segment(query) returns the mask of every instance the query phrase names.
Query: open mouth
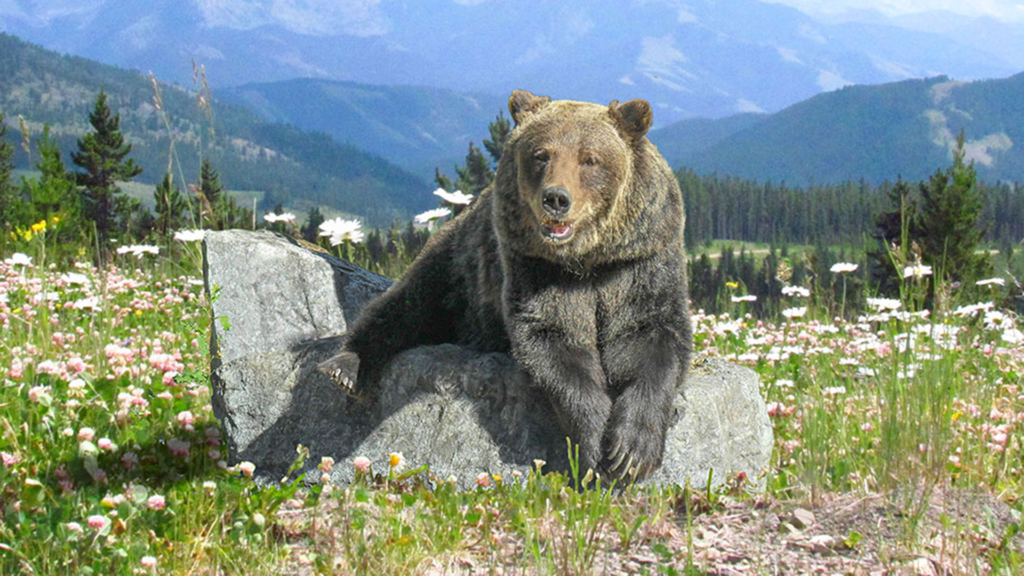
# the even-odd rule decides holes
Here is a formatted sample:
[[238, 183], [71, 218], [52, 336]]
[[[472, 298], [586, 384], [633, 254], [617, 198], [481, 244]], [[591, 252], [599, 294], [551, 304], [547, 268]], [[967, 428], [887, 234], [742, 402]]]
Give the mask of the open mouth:
[[571, 222], [558, 223], [544, 222], [541, 231], [546, 238], [555, 242], [564, 242], [569, 240], [574, 234], [574, 229]]

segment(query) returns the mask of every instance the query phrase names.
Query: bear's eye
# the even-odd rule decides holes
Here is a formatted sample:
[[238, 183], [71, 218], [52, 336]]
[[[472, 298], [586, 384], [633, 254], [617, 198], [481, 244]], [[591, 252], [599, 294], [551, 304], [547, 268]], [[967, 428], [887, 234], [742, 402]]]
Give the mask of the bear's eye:
[[584, 157], [582, 164], [585, 166], [596, 166], [600, 163], [597, 157], [588, 155], [588, 156]]
[[533, 158], [538, 162], [545, 163], [550, 159], [548, 151], [542, 148], [536, 148], [532, 153]]

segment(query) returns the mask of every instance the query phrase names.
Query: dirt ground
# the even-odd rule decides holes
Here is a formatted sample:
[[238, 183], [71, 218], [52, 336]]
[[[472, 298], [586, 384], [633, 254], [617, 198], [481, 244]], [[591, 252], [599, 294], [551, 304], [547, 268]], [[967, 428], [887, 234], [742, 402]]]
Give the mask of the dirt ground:
[[[466, 539], [474, 543], [458, 551], [389, 568], [396, 573], [441, 574], [599, 574], [734, 575], [757, 574], [901, 575], [1024, 574], [1024, 536], [1020, 514], [990, 494], [958, 488], [911, 494], [827, 494], [803, 501], [781, 501], [762, 496], [738, 498], [721, 497], [710, 503], [702, 494], [673, 504], [674, 513], [642, 526], [628, 549], [622, 549], [614, 532], [606, 527], [592, 536], [598, 540], [597, 553], [582, 570], [557, 552], [574, 546], [558, 518], [538, 519], [537, 531], [544, 541], [544, 564], [539, 566], [517, 531], [492, 526], [486, 538], [482, 534]], [[292, 557], [283, 573], [310, 574], [318, 572], [306, 558], [315, 547], [317, 555], [333, 556], [331, 574], [357, 574], [364, 570], [333, 545], [323, 546], [325, 536], [340, 530], [338, 508], [282, 511], [292, 525], [286, 538], [291, 541]], [[322, 546], [310, 546], [309, 521], [320, 524], [317, 538]]]

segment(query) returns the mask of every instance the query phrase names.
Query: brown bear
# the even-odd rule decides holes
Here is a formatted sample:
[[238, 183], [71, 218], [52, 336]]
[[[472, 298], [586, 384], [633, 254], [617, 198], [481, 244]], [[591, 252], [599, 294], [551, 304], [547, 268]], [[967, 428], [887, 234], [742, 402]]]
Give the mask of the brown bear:
[[383, 366], [400, 351], [419, 345], [458, 343], [486, 351], [510, 351], [517, 363], [549, 397], [565, 431], [579, 448], [581, 470], [591, 469], [618, 477], [644, 478], [660, 465], [674, 397], [687, 372], [692, 346], [683, 237], [684, 212], [678, 183], [666, 162], [645, 136], [652, 123], [651, 105], [640, 99], [605, 106], [573, 101], [554, 101], [518, 89], [510, 96], [509, 107], [515, 126], [504, 146], [494, 182], [466, 210], [435, 233], [400, 281], [369, 305], [350, 329], [344, 352], [320, 367], [346, 385], [362, 388], [375, 381]]

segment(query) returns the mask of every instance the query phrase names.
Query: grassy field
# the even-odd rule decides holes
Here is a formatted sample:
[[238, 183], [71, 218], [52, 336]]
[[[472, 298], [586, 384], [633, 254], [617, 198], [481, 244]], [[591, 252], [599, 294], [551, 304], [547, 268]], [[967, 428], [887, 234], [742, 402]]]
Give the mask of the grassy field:
[[[207, 348], [208, 308], [197, 273], [198, 244], [163, 246], [159, 255], [121, 256], [110, 269], [48, 263], [38, 242], [0, 250], [0, 572], [7, 574], [404, 574], [803, 573], [820, 570], [836, 573], [1022, 573], [1024, 548], [1020, 531], [1024, 484], [1020, 429], [1024, 421], [1024, 338], [1016, 317], [982, 302], [960, 302], [945, 310], [919, 310], [925, 278], [908, 280], [905, 301], [881, 300], [854, 322], [824, 317], [793, 295], [788, 321], [770, 324], [745, 315], [742, 302], [724, 316], [694, 316], [697, 350], [751, 367], [759, 373], [777, 441], [764, 492], [751, 492], [741, 478], [708, 493], [675, 486], [576, 490], [580, 478], [537, 469], [528, 476], [480, 476], [475, 491], [458, 492], [417, 463], [393, 457], [394, 468], [363, 473], [353, 486], [292, 482], [261, 490], [251, 482], [247, 465], [229, 466], [220, 426], [211, 413]], [[356, 463], [324, 461], [320, 469]], [[1004, 288], [992, 283], [993, 302]]]

